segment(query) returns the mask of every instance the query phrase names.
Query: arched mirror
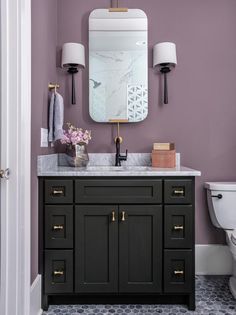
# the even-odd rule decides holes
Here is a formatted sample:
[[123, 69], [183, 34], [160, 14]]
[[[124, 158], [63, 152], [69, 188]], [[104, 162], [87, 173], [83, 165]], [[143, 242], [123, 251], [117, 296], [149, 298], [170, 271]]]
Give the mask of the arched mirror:
[[131, 122], [139, 122], [143, 120], [147, 117], [148, 111], [148, 52], [147, 16], [142, 10], [136, 9], [130, 9], [126, 12], [110, 12], [109, 9], [96, 9], [90, 14], [89, 21], [89, 110], [91, 118], [95, 121], [103, 123], [117, 120]]

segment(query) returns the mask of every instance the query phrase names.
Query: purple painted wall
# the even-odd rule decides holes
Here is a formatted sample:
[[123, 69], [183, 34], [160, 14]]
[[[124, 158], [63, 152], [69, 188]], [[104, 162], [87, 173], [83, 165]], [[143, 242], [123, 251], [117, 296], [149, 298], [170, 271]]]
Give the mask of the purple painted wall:
[[[235, 34], [236, 24], [236, 0], [197, 0], [193, 1], [185, 0], [119, 0], [120, 6], [143, 9], [148, 16], [149, 28], [149, 114], [147, 119], [141, 123], [121, 125], [121, 133], [124, 139], [123, 149], [127, 149], [131, 152], [150, 152], [152, 143], [156, 141], [172, 141], [176, 143], [177, 151], [181, 152], [182, 164], [202, 171], [202, 177], [197, 179], [196, 188], [196, 240], [198, 244], [217, 243], [224, 243], [224, 234], [212, 226], [209, 218], [203, 186], [204, 181], [223, 180], [236, 180], [236, 143], [235, 139], [236, 129], [235, 119], [236, 115], [236, 92], [235, 85], [236, 63], [236, 38]], [[35, 172], [36, 168], [35, 155], [48, 152], [39, 149], [39, 133], [41, 125], [46, 127], [47, 107], [47, 81], [56, 79], [55, 66], [55, 43], [57, 26], [57, 49], [58, 53], [64, 42], [74, 41], [83, 43], [86, 47], [87, 69], [77, 75], [77, 99], [78, 103], [75, 107], [70, 104], [70, 78], [62, 69], [57, 69], [57, 81], [61, 84], [60, 93], [65, 97], [65, 121], [69, 121], [82, 127], [91, 129], [93, 133], [93, 139], [89, 147], [89, 152], [113, 152], [115, 148], [113, 138], [115, 130], [113, 126], [93, 122], [89, 116], [88, 106], [88, 15], [94, 8], [107, 8], [110, 4], [110, 0], [58, 0], [58, 23], [56, 27], [55, 6], [55, 1], [34, 1], [34, 7], [33, 13], [38, 21], [33, 20], [33, 62], [38, 64], [33, 66], [33, 99], [32, 108], [33, 158], [32, 169], [34, 182], [32, 184], [33, 211], [33, 255], [37, 258], [36, 233], [37, 210], [36, 177]], [[155, 43], [162, 41], [172, 41], [177, 44], [178, 66], [169, 76], [169, 104], [164, 106], [160, 101], [161, 93], [159, 77], [152, 68], [152, 48]], [[35, 269], [35, 259], [31, 261]]]
[[31, 242], [31, 281], [33, 281], [38, 273], [38, 196], [37, 173], [37, 155], [50, 153], [50, 150], [46, 148], [40, 148], [40, 128], [42, 127], [47, 128], [48, 93], [47, 86], [49, 81], [56, 82], [57, 78], [56, 63], [57, 27], [57, 0], [32, 0], [32, 122], [32, 126], [31, 130], [32, 136], [31, 146], [32, 150], [31, 171], [31, 229], [32, 233]]
[[[182, 164], [202, 171], [202, 177], [196, 182], [196, 242], [202, 244], [211, 243], [220, 243], [224, 241], [224, 234], [216, 230], [212, 225], [209, 219], [203, 183], [208, 180], [236, 180], [236, 143], [235, 139], [236, 131], [236, 92], [235, 85], [236, 63], [236, 38], [235, 34], [236, 24], [236, 2], [232, 0], [198, 0], [193, 1], [185, 0], [135, 0], [131, 1], [119, 0], [120, 6], [143, 9], [149, 18], [149, 114], [147, 119], [141, 123], [121, 125], [121, 133], [124, 139], [123, 149], [127, 148], [131, 152], [150, 152], [152, 143], [156, 141], [172, 141], [176, 143], [178, 152], [181, 152]], [[65, 97], [66, 108], [65, 119], [83, 127], [90, 128], [93, 133], [93, 139], [89, 147], [90, 152], [111, 152], [115, 150], [112, 125], [94, 123], [89, 116], [88, 109], [88, 58], [87, 60], [87, 69], [78, 75], [77, 80], [78, 105], [74, 106], [70, 105], [68, 95], [70, 88], [65, 75], [59, 71], [59, 79], [62, 87], [61, 92]], [[58, 48], [65, 42], [73, 41], [84, 43], [88, 57], [88, 16], [92, 9], [109, 7], [110, 0], [90, 0], [86, 1], [74, 0], [58, 0]], [[160, 82], [159, 77], [152, 68], [152, 48], [155, 43], [161, 41], [172, 41], [177, 44], [178, 66], [169, 76], [169, 105], [160, 105]]]

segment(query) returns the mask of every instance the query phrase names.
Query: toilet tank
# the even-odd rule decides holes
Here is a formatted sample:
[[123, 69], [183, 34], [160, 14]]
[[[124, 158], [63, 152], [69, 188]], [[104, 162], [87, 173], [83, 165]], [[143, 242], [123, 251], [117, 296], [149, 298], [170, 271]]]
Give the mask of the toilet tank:
[[[207, 190], [207, 194], [208, 206], [210, 215], [213, 225], [219, 228], [226, 229], [236, 229], [236, 182], [208, 182], [204, 184]], [[221, 194], [223, 198], [212, 197], [218, 195]]]

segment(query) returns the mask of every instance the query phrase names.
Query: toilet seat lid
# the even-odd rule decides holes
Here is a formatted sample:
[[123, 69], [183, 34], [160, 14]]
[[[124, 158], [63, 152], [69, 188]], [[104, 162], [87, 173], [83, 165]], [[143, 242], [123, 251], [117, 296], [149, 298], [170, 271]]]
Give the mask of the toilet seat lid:
[[212, 190], [229, 191], [236, 191], [236, 182], [206, 182], [205, 184], [205, 188], [210, 189], [208, 190]]
[[231, 235], [231, 239], [234, 245], [236, 245], [236, 230], [233, 230], [232, 234]]

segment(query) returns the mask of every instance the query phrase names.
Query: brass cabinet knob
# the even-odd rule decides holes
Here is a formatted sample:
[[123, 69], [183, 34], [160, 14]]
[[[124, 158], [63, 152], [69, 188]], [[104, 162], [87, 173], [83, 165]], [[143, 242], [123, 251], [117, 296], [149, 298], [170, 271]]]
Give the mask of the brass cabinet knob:
[[62, 225], [54, 225], [53, 228], [54, 232], [55, 231], [63, 230], [64, 228], [64, 226]]
[[64, 193], [65, 192], [61, 189], [55, 189], [52, 191], [52, 195], [56, 196], [57, 195], [63, 195]]
[[64, 275], [64, 271], [62, 270], [56, 270], [53, 272], [54, 276], [63, 276]]
[[124, 223], [125, 219], [125, 211], [122, 211], [121, 214], [121, 221], [123, 221]]
[[183, 275], [184, 273], [184, 271], [182, 270], [175, 270], [174, 273], [176, 275]]
[[112, 211], [112, 217], [111, 221], [114, 222], [116, 221], [115, 216], [115, 211]]
[[183, 195], [184, 195], [184, 189], [182, 188], [177, 188], [179, 189], [174, 189], [174, 195], [180, 195], [178, 196]]
[[180, 230], [184, 230], [184, 226], [182, 225], [174, 225], [173, 229], [177, 231]]

